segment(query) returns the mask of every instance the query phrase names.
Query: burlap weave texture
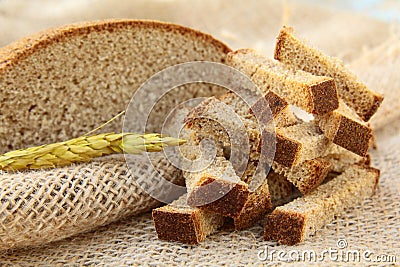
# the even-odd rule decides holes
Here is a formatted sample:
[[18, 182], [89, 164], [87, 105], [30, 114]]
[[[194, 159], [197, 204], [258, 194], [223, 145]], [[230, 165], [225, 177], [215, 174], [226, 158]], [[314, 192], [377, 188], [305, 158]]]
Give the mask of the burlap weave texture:
[[[117, 16], [144, 16], [177, 22], [212, 33], [233, 47], [253, 47], [271, 56], [275, 37], [283, 21], [294, 26], [304, 37], [327, 53], [341, 58], [372, 88], [385, 94], [386, 98], [381, 109], [371, 121], [376, 130], [378, 150], [372, 151], [373, 165], [382, 170], [381, 182], [376, 195], [317, 232], [316, 236], [295, 247], [278, 246], [275, 242], [267, 242], [262, 239], [262, 222], [251, 229], [241, 232], [219, 232], [197, 247], [158, 241], [149, 212], [132, 218], [132, 215], [158, 204], [144, 196], [127, 190], [128, 185], [123, 180], [124, 164], [120, 161], [100, 161], [92, 163], [120, 182], [113, 186], [108, 184], [105, 176], [103, 185], [95, 184], [98, 190], [106, 188], [116, 196], [112, 212], [91, 211], [89, 220], [76, 221], [67, 231], [82, 232], [118, 219], [122, 220], [79, 235], [39, 247], [5, 252], [0, 257], [0, 263], [7, 265], [68, 265], [72, 266], [102, 264], [113, 266], [161, 265], [168, 266], [176, 265], [199, 266], [219, 265], [242, 266], [257, 266], [270, 263], [258, 260], [257, 253], [266, 246], [287, 251], [294, 249], [301, 251], [312, 249], [319, 252], [330, 247], [337, 248], [337, 239], [346, 239], [349, 249], [371, 250], [376, 254], [386, 253], [397, 256], [397, 265], [400, 261], [400, 243], [398, 235], [400, 230], [399, 187], [400, 141], [400, 102], [398, 96], [400, 88], [398, 73], [400, 66], [400, 38], [397, 31], [397, 26], [349, 13], [323, 9], [290, 1], [285, 4], [280, 1], [211, 1], [162, 3], [163, 9], [154, 8], [140, 12], [127, 10], [138, 6], [122, 1]], [[123, 192], [130, 195], [130, 208], [125, 211], [118, 195]], [[326, 261], [314, 263], [319, 266], [348, 265], [354, 267], [355, 263]], [[88, 13], [84, 19], [105, 15], [108, 3], [103, 1], [104, 12], [96, 15]], [[57, 189], [58, 197], [68, 204], [61, 191]], [[310, 262], [295, 262], [290, 264], [309, 266]], [[39, 229], [47, 229], [45, 224], [31, 225]], [[57, 231], [53, 231], [53, 240], [57, 239]], [[283, 265], [282, 261], [275, 260], [274, 264]], [[71, 201], [72, 207], [80, 203]], [[10, 240], [22, 238], [13, 236]], [[8, 187], [15, 193], [16, 188]], [[19, 189], [23, 195], [24, 189]]]
[[183, 178], [180, 170], [176, 169], [163, 156], [152, 156], [152, 162], [157, 170], [150, 168], [147, 159], [135, 155], [130, 162], [130, 172], [123, 156], [113, 156], [100, 159], [88, 164], [78, 164], [53, 170], [35, 171], [28, 173], [17, 173], [11, 174], [0, 180], [1, 195], [0, 244], [0, 250], [27, 246], [38, 245], [71, 236], [117, 220], [125, 217], [140, 214], [158, 206], [159, 202], [152, 198], [142, 189], [146, 181], [139, 180], [143, 177], [153, 177], [147, 180], [151, 187], [159, 188], [158, 180], [153, 178], [161, 174], [166, 179], [175, 183], [183, 185]]

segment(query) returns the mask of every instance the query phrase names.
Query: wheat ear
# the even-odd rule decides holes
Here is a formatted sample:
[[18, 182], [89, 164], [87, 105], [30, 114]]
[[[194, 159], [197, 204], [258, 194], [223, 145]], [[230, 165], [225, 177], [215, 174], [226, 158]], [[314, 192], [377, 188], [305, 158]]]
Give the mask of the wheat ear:
[[15, 171], [27, 169], [34, 169], [49, 168], [63, 166], [78, 162], [86, 162], [97, 157], [118, 153], [139, 154], [146, 151], [151, 152], [157, 152], [168, 146], [176, 146], [184, 143], [187, 141], [154, 133], [148, 134], [126, 133], [106, 133], [89, 136], [84, 136], [66, 141], [18, 150], [8, 152], [0, 156], [0, 170], [9, 171]]

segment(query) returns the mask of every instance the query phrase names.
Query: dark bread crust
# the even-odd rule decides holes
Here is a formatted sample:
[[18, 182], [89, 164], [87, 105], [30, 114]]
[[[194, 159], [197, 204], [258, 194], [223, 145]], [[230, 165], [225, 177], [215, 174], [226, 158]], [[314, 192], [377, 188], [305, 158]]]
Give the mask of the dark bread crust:
[[314, 85], [310, 87], [314, 107], [313, 114], [324, 114], [331, 111], [336, 110], [339, 106], [339, 102], [335, 82], [333, 79], [330, 79]]
[[371, 108], [362, 115], [361, 118], [365, 121], [369, 121], [370, 119], [376, 112], [380, 106], [384, 99], [384, 97], [380, 95], [376, 94], [373, 96], [373, 100], [371, 104]]
[[376, 178], [375, 183], [374, 190], [374, 194], [376, 190], [379, 185], [380, 177], [380, 170], [372, 167], [365, 167], [368, 171], [374, 174]]
[[280, 244], [289, 245], [294, 245], [302, 242], [305, 225], [305, 219], [302, 214], [283, 212], [276, 210], [271, 214], [267, 216], [267, 218], [264, 230], [264, 239], [268, 241], [269, 240], [277, 240]]
[[[270, 161], [272, 160], [286, 167], [290, 167], [297, 164], [300, 154], [302, 148], [302, 144], [294, 140], [292, 140], [284, 136], [277, 133], [272, 133], [266, 130], [264, 130], [262, 134], [261, 140], [258, 147], [258, 151], [261, 152], [264, 148], [263, 155]], [[273, 148], [275, 148], [275, 153], [274, 152]], [[275, 147], [273, 145], [275, 142]]]
[[184, 35], [191, 35], [195, 38], [202, 39], [218, 47], [225, 53], [231, 52], [231, 49], [226, 45], [208, 34], [186, 27], [175, 24], [148, 20], [134, 20], [112, 19], [110, 20], [105, 20], [88, 22], [78, 23], [56, 28], [49, 29], [34, 35], [27, 37], [0, 49], [0, 74], [35, 52], [54, 43], [57, 43], [65, 41], [69, 38], [82, 35], [87, 35], [93, 32], [107, 31], [112, 32], [121, 29], [132, 27], [153, 28], [164, 29], [167, 31], [173, 31], [182, 33]]
[[262, 218], [266, 213], [271, 211], [273, 206], [272, 205], [271, 198], [268, 187], [268, 182], [266, 179], [263, 184], [259, 186], [259, 187], [256, 191], [251, 193], [249, 197], [247, 202], [239, 215], [234, 218], [234, 226], [235, 230], [243, 230], [248, 228], [252, 226]]
[[295, 165], [299, 157], [300, 152], [302, 147], [302, 144], [300, 143], [287, 138], [284, 136], [277, 134], [276, 137], [276, 143], [275, 160], [276, 162], [288, 167]]
[[199, 218], [197, 212], [179, 213], [174, 213], [173, 211], [169, 211], [163, 210], [155, 209], [152, 211], [152, 215], [154, 222], [156, 231], [159, 239], [170, 241], [178, 241], [187, 244], [197, 244], [204, 240], [206, 236], [203, 234], [201, 234]]
[[371, 163], [371, 155], [368, 153], [365, 158], [364, 158], [357, 164], [362, 164], [360, 165], [365, 166], [370, 167]]
[[189, 130], [193, 125], [193, 120], [200, 118], [209, 107], [210, 106], [208, 105], [218, 99], [214, 98], [213, 96], [206, 99], [199, 105], [198, 105], [191, 110], [184, 119], [183, 122]]
[[[256, 101], [254, 105], [249, 109], [249, 113], [253, 114], [254, 115], [258, 118], [262, 119], [263, 120], [259, 122], [264, 124], [269, 122], [270, 120], [281, 112], [286, 108], [288, 107], [288, 102], [283, 98], [271, 91], [269, 91], [264, 97]], [[269, 107], [269, 111], [265, 105], [266, 103]]]
[[235, 183], [221, 180], [214, 177], [205, 175], [200, 183], [188, 194], [187, 203], [188, 205], [197, 207], [204, 210], [211, 211], [224, 216], [234, 217], [239, 215], [245, 205], [250, 193], [248, 186], [244, 182]]
[[373, 135], [372, 133], [372, 129], [366, 125], [363, 125], [359, 123], [344, 116], [340, 116], [340, 120], [338, 128], [336, 133], [332, 141], [336, 144], [354, 153], [363, 157], [366, 157], [368, 152], [369, 148], [370, 141]]
[[274, 59], [279, 60], [281, 59], [282, 49], [283, 51], [284, 44], [288, 35], [294, 32], [294, 30], [292, 27], [284, 26], [283, 26], [280, 31], [277, 37], [277, 40], [274, 52]]
[[268, 104], [271, 111], [271, 114], [274, 116], [278, 114], [287, 107], [288, 107], [288, 102], [283, 98], [271, 91], [269, 91], [263, 98], [259, 100], [253, 105], [249, 111], [250, 113], [255, 114], [264, 112], [267, 108], [263, 105], [266, 103]]
[[328, 174], [331, 168], [331, 164], [328, 160], [321, 158], [316, 158], [318, 159], [311, 160], [307, 160], [303, 163], [309, 165], [308, 169], [314, 174], [311, 179], [308, 180], [307, 183], [303, 183], [303, 184], [298, 186], [299, 191], [303, 194], [305, 194], [309, 193], [319, 186], [324, 180], [325, 178]]

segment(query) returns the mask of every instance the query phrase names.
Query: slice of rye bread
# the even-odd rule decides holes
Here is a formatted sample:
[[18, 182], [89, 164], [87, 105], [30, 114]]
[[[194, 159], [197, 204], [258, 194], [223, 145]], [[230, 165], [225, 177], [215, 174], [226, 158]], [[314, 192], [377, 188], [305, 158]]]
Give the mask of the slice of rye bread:
[[358, 116], [344, 103], [340, 101], [340, 108], [327, 114], [316, 117], [320, 128], [324, 133], [326, 137], [334, 143], [354, 153], [363, 157], [367, 155], [369, 148], [373, 142], [373, 134], [372, 130], [367, 123], [358, 118]]
[[197, 244], [205, 240], [205, 237], [215, 232], [224, 224], [224, 217], [215, 213], [200, 209], [191, 207], [186, 204], [186, 193], [168, 205], [155, 209], [152, 212], [155, 228], [159, 239], [170, 241], [176, 241], [188, 244]]
[[339, 59], [330, 57], [324, 54], [320, 51], [312, 47], [302, 40], [294, 35], [293, 27], [284, 27], [280, 30], [275, 49], [274, 58], [284, 63], [315, 75], [321, 75], [331, 77], [335, 80], [337, 91], [340, 98], [365, 121], [368, 121], [377, 110], [383, 100], [383, 96], [371, 90], [363, 83], [349, 70], [345, 66]]
[[[106, 20], [75, 24], [45, 31], [0, 49], [0, 99], [1, 103], [0, 126], [0, 153], [29, 146], [57, 142], [80, 136], [95, 128], [126, 108], [136, 90], [154, 74], [168, 67], [181, 63], [202, 60], [223, 63], [227, 53], [231, 51], [226, 45], [207, 34], [182, 26], [162, 22], [133, 20]], [[173, 90], [158, 103], [151, 120], [152, 131], [158, 131], [162, 124], [164, 116], [180, 101], [201, 96], [209, 96], [222, 92], [217, 88], [197, 83], [197, 85], [183, 86]], [[116, 120], [102, 129], [106, 132], [121, 132], [120, 120]]]
[[315, 233], [319, 229], [333, 220], [336, 216], [340, 216], [346, 209], [354, 207], [364, 199], [373, 195], [378, 184], [380, 174], [379, 170], [369, 167], [365, 167], [357, 165], [352, 165], [346, 169], [343, 173], [320, 186], [311, 193], [302, 197], [298, 198], [287, 204], [276, 208], [267, 218], [264, 233], [265, 240], [276, 240], [285, 245], [296, 245]]
[[338, 106], [338, 97], [334, 80], [330, 77], [316, 76], [310, 73], [295, 69], [275, 60], [267, 58], [251, 49], [242, 49], [229, 53], [226, 60], [227, 64], [237, 69], [245, 74], [265, 93], [272, 91], [284, 98], [291, 104], [296, 106], [312, 114], [323, 114], [335, 110]]
[[[276, 129], [275, 133], [272, 133], [266, 130], [263, 131], [262, 140], [259, 145], [259, 151], [263, 145], [266, 144], [265, 150], [267, 150], [266, 155], [268, 157], [273, 157], [273, 161], [285, 167], [291, 168], [307, 160], [318, 158], [327, 154], [327, 150], [332, 144], [330, 140], [326, 138], [314, 121], [303, 122], [287, 127], [281, 127]], [[275, 143], [275, 150], [268, 144]]]
[[285, 167], [275, 162], [273, 163], [272, 167], [275, 172], [280, 174], [287, 178], [302, 194], [308, 194], [320, 185], [324, 180], [327, 175], [331, 169], [332, 164], [326, 159], [321, 157], [316, 159], [306, 160], [296, 166], [291, 168]]

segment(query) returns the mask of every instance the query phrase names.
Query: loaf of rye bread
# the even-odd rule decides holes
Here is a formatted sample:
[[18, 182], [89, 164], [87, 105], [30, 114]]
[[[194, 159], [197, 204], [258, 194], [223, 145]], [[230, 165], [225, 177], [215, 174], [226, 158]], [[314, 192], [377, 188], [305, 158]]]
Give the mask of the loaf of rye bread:
[[[181, 63], [197, 60], [202, 60], [223, 63], [227, 53], [231, 51], [226, 45], [207, 34], [182, 26], [154, 21], [128, 20], [105, 20], [74, 24], [44, 31], [36, 35], [25, 38], [0, 50], [0, 91], [2, 106], [0, 117], [0, 153], [29, 146], [57, 142], [80, 136], [95, 128], [126, 108], [136, 90], [154, 74], [168, 67]], [[150, 119], [149, 131], [158, 131], [166, 114], [175, 106], [177, 100], [182, 101], [198, 96], [209, 96], [222, 93], [222, 89], [198, 83], [196, 85], [184, 86], [172, 91], [160, 101]], [[119, 132], [122, 126], [116, 119], [102, 130]], [[25, 118], [29, 115], [29, 120], [20, 120]]]

